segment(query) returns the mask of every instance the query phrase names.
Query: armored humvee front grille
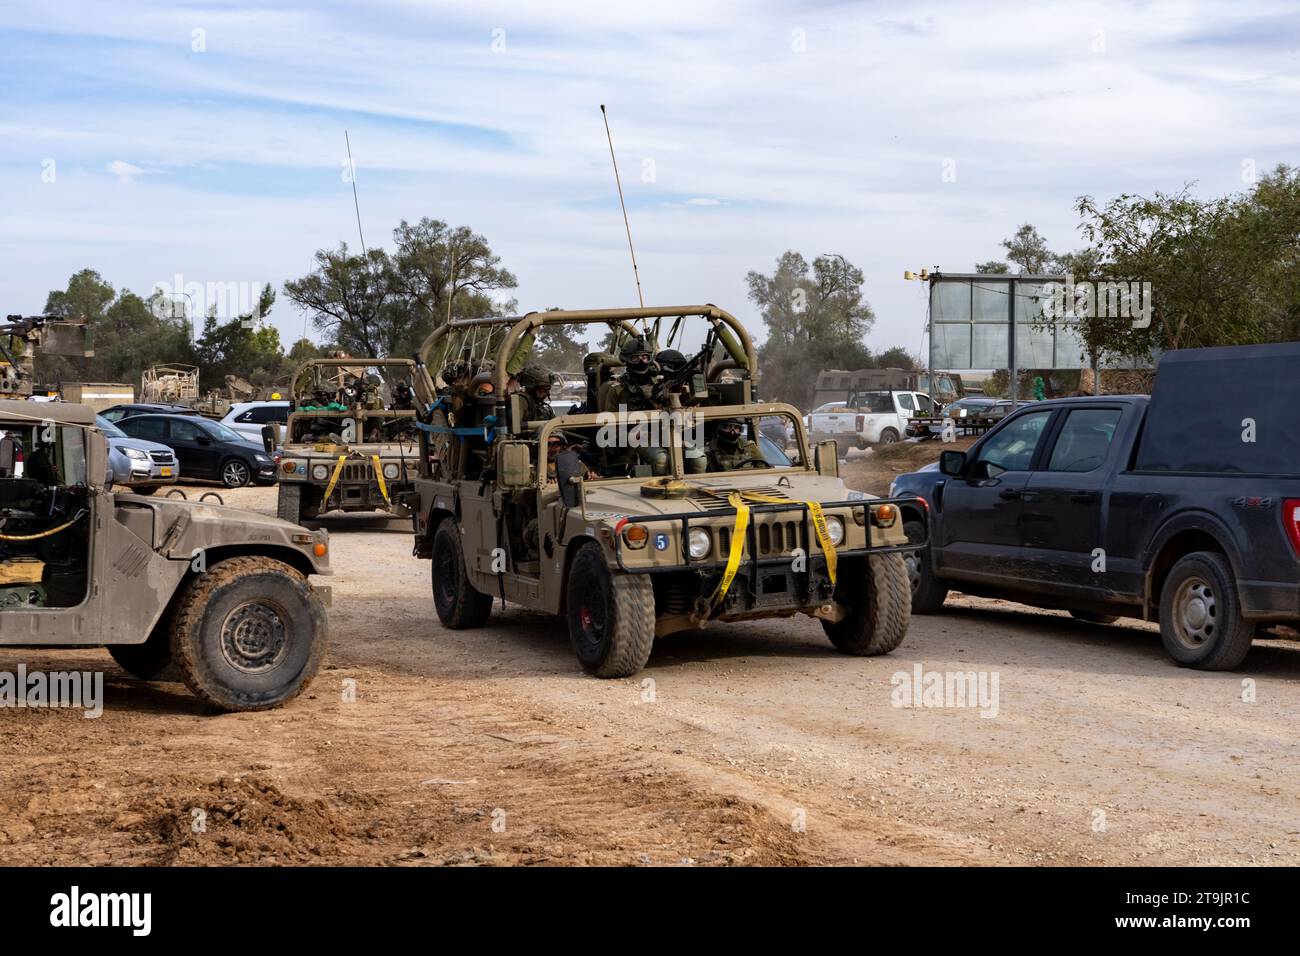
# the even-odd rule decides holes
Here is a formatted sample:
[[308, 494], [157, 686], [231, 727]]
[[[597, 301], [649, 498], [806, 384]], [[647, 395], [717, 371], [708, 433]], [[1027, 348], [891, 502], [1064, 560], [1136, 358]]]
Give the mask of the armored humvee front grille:
[[356, 462], [346, 462], [340, 479], [347, 482], [363, 482], [371, 480], [372, 470], [371, 462], [365, 461], [360, 461]]
[[[754, 524], [754, 533], [760, 558], [790, 553], [796, 548], [802, 547], [801, 534], [801, 521], [783, 518], [764, 522], [761, 518]], [[732, 528], [723, 527], [719, 529], [719, 551], [724, 555], [728, 553], [731, 545]]]

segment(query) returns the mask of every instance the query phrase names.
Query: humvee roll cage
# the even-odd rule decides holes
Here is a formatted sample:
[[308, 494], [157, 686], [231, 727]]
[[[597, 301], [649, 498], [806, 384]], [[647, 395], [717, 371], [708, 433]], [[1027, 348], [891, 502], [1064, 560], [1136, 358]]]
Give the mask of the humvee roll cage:
[[[698, 571], [723, 570], [727, 563], [726, 557], [694, 559], [689, 555], [688, 534], [694, 520], [699, 527], [717, 529], [716, 519], [726, 517], [736, 518], [737, 510], [729, 507], [701, 511], [626, 516], [620, 523], [649, 525], [657, 523], [671, 522], [680, 526], [680, 563], [672, 565], [638, 566], [625, 564], [623, 557], [624, 544], [621, 533], [613, 535], [615, 556], [620, 570], [629, 573], [675, 572], [688, 569]], [[804, 502], [792, 501], [787, 503], [753, 504], [747, 506], [751, 514], [769, 514], [800, 510], [800, 546], [808, 557], [806, 575], [813, 574], [812, 559], [822, 555], [810, 548], [814, 537], [809, 510]], [[903, 504], [915, 507], [917, 498], [895, 498], [863, 499], [819, 503], [823, 511], [838, 510], [862, 511], [862, 526], [870, 528], [871, 522], [870, 508], [893, 504], [901, 517]], [[781, 554], [769, 557], [759, 557], [757, 522], [751, 521], [746, 530], [746, 546], [749, 556], [743, 563], [756, 571], [759, 567], [790, 564], [789, 554]], [[835, 551], [839, 557], [917, 551], [928, 545], [928, 529], [926, 539], [895, 545], [872, 547], [869, 536], [867, 546], [852, 549], [836, 546]]]
[[[743, 364], [751, 381], [756, 382], [758, 364], [753, 342], [744, 326], [728, 312], [711, 304], [687, 306], [534, 312], [522, 316], [498, 317], [449, 321], [433, 330], [423, 343], [418, 354], [418, 364], [423, 369], [429, 393], [437, 392], [427, 365], [436, 345], [451, 332], [494, 326], [500, 327], [509, 326], [509, 330], [499, 346], [493, 376], [495, 395], [504, 396], [509, 375], [507, 367], [513, 352], [524, 335], [544, 325], [559, 325], [604, 323], [636, 337], [643, 333], [631, 323], [640, 320], [695, 317], [705, 318], [716, 328], [723, 325], [733, 337], [731, 344], [724, 341], [737, 367]], [[503, 402], [498, 405], [498, 421], [505, 419], [505, 407]]]

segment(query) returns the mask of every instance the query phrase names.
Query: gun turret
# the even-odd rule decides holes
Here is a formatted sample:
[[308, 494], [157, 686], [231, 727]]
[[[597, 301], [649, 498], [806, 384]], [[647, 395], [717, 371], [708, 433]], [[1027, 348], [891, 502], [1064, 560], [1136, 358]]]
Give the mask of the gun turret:
[[0, 325], [0, 396], [25, 397], [32, 395], [34, 388], [34, 361], [37, 350], [46, 354], [74, 357], [89, 357], [93, 354], [84, 322], [62, 320], [49, 316], [8, 315]]

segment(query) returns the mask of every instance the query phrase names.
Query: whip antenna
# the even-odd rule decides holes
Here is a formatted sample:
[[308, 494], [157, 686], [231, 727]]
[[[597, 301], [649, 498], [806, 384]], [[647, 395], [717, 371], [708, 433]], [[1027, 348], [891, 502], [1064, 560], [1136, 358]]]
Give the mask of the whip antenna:
[[639, 304], [644, 309], [644, 304], [635, 253], [618, 168], [609, 127], [607, 114], [605, 105], [601, 103], [600, 108], [603, 117], [615, 175], [617, 188], [625, 224], [636, 285]]
[[347, 131], [345, 129], [345, 142], [347, 146], [348, 164], [348, 169], [354, 197], [354, 205], [363, 258], [366, 256], [366, 246], [363, 235], [359, 210], [359, 203], [357, 193], [355, 169], [350, 148], [350, 139]]

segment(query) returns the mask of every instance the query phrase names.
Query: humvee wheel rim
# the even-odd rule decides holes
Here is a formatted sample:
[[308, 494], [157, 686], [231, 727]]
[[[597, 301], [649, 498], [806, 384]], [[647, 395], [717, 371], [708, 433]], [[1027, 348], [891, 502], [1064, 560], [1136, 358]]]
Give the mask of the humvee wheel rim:
[[241, 486], [247, 483], [248, 477], [248, 469], [242, 462], [236, 461], [231, 461], [226, 464], [223, 470], [223, 476], [227, 485], [232, 487]]
[[588, 585], [578, 606], [578, 622], [582, 631], [582, 641], [591, 651], [598, 651], [606, 639], [606, 616], [603, 596], [596, 585]]
[[221, 626], [221, 648], [223, 656], [232, 667], [249, 674], [263, 673], [277, 666], [285, 656], [288, 644], [284, 612], [278, 606], [261, 601], [243, 603], [228, 613]]
[[1204, 580], [1191, 576], [1180, 585], [1173, 601], [1175, 635], [1181, 644], [1190, 649], [1198, 649], [1215, 637], [1217, 604], [1213, 591]]

